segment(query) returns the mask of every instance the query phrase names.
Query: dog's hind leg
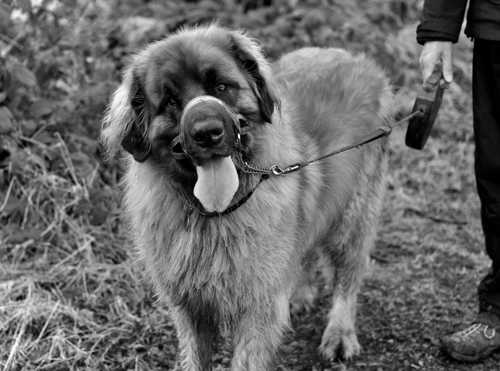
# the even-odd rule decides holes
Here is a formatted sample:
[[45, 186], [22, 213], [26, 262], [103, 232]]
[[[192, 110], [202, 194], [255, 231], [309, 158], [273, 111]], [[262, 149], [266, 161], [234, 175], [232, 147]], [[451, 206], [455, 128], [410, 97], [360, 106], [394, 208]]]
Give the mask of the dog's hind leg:
[[176, 327], [179, 346], [179, 357], [176, 370], [179, 369], [183, 371], [204, 371], [210, 369], [211, 360], [217, 335], [217, 327], [211, 321], [207, 321], [207, 318], [194, 318], [184, 308], [176, 307], [171, 309], [170, 315]]
[[289, 295], [284, 293], [273, 298], [270, 298], [263, 304], [246, 312], [236, 330], [234, 340], [235, 346], [233, 358], [231, 364], [231, 371], [266, 371], [271, 370], [275, 355], [280, 344], [283, 332], [288, 327], [289, 321]]
[[322, 339], [320, 347], [320, 351], [325, 358], [330, 360], [341, 359], [348, 359], [358, 354], [361, 349], [357, 339], [355, 327], [356, 305], [357, 295], [361, 281], [361, 277], [366, 267], [365, 261], [354, 257], [345, 256], [337, 256], [332, 300], [333, 304], [329, 312], [327, 320], [327, 325], [323, 333]]
[[315, 265], [318, 259], [317, 255], [313, 250], [309, 250], [303, 258], [301, 263], [302, 267], [300, 277], [290, 301], [290, 308], [292, 315], [297, 314], [303, 311], [310, 312], [313, 307], [318, 291], [317, 285], [315, 285]]
[[[374, 171], [371, 176], [360, 182], [360, 188], [353, 198], [344, 215], [343, 222], [333, 231], [332, 240], [324, 246], [323, 250], [333, 269], [333, 283], [332, 307], [328, 315], [328, 322], [322, 337], [320, 348], [321, 353], [328, 359], [348, 359], [358, 354], [361, 349], [356, 335], [355, 324], [357, 297], [361, 282], [368, 268], [370, 250], [374, 243], [377, 221], [380, 213], [385, 185], [383, 174], [385, 163], [383, 160], [382, 166]], [[340, 238], [333, 242], [335, 237]]]

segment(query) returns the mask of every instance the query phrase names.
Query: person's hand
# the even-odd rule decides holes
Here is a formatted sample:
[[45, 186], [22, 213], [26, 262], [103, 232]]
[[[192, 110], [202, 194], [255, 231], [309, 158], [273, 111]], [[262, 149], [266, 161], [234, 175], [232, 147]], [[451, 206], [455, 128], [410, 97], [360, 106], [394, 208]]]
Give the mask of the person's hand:
[[[451, 83], [453, 79], [452, 62], [452, 42], [446, 41], [429, 41], [424, 44], [420, 57], [420, 67], [424, 84], [429, 83], [434, 83], [434, 76], [432, 76], [436, 66], [440, 64], [442, 69], [442, 75], [446, 83]], [[438, 76], [437, 83], [441, 76]]]

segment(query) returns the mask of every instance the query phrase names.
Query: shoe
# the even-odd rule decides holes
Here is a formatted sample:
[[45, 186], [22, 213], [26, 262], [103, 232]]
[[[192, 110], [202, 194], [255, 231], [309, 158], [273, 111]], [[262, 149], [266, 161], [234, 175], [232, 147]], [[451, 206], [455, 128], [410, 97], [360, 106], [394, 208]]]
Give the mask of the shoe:
[[476, 321], [471, 325], [463, 330], [451, 334], [442, 338], [442, 347], [444, 352], [452, 358], [456, 360], [468, 362], [475, 362], [483, 359], [487, 357], [500, 347], [500, 327], [494, 327], [485, 323]]

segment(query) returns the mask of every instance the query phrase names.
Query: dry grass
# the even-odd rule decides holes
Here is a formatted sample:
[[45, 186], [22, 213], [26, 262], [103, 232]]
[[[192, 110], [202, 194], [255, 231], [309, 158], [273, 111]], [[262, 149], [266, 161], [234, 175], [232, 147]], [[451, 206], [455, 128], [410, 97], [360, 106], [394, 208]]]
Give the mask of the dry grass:
[[[141, 267], [134, 258], [127, 237], [127, 227], [122, 224], [117, 180], [120, 173], [117, 163], [103, 164], [95, 141], [105, 98], [116, 79], [123, 55], [134, 49], [135, 43], [151, 40], [160, 33], [186, 22], [194, 23], [218, 16], [224, 24], [246, 28], [262, 41], [270, 57], [299, 46], [312, 44], [342, 46], [371, 55], [386, 68], [395, 86], [404, 86], [400, 93], [411, 97], [418, 81], [418, 49], [413, 38], [418, 12], [413, 2], [397, 1], [336, 1], [327, 6], [312, 0], [290, 8], [290, 2], [276, 1], [276, 7], [261, 9], [245, 14], [231, 1], [194, 4], [151, 2], [147, 5], [137, 0], [118, 5], [95, 1], [89, 6], [79, 2], [66, 19], [78, 19], [79, 29], [73, 49], [56, 49], [69, 58], [57, 62], [66, 78], [51, 75], [39, 91], [8, 91], [11, 95], [7, 105], [15, 117], [13, 129], [0, 137], [0, 147], [11, 153], [0, 170], [0, 370], [149, 370], [173, 368], [177, 343], [164, 306], [158, 303]], [[314, 311], [293, 316], [294, 332], [289, 334], [282, 351], [281, 369], [300, 370], [342, 369], [381, 370], [491, 370], [497, 368], [498, 356], [476, 366], [449, 363], [439, 352], [439, 337], [474, 315], [476, 284], [487, 267], [482, 245], [473, 172], [473, 151], [471, 114], [470, 43], [462, 39], [456, 54], [456, 83], [447, 91], [438, 124], [424, 151], [414, 151], [404, 147], [402, 129], [392, 134], [390, 178], [379, 238], [373, 256], [373, 270], [360, 297], [359, 334], [365, 352], [350, 364], [327, 365], [317, 358], [316, 349], [320, 339], [327, 298], [320, 298]], [[13, 97], [22, 94], [61, 101], [65, 104], [34, 117]], [[9, 50], [11, 57], [38, 68], [37, 54], [15, 49], [22, 37], [0, 38], [0, 50]], [[149, 32], [130, 26], [129, 15], [159, 16]], [[217, 357], [218, 361], [228, 362], [225, 353]], [[60, 55], [49, 48], [48, 57]], [[133, 27], [125, 32], [118, 25]], [[37, 130], [28, 131], [33, 121]]]

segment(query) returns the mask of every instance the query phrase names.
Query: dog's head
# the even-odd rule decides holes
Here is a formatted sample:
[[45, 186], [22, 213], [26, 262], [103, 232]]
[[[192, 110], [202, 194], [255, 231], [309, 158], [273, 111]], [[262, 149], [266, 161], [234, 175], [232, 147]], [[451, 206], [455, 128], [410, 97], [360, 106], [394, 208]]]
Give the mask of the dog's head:
[[256, 150], [257, 143], [251, 139], [265, 123], [270, 123], [273, 111], [277, 104], [270, 82], [270, 69], [257, 44], [240, 32], [232, 31], [216, 26], [210, 26], [183, 30], [161, 41], [152, 44], [134, 58], [124, 73], [123, 82], [115, 92], [104, 120], [102, 137], [110, 153], [114, 154], [121, 148], [132, 155], [136, 162], [149, 161], [160, 167], [175, 180], [183, 182], [196, 181], [206, 170], [227, 169], [224, 164], [235, 149], [235, 129], [242, 125], [246, 133], [243, 145], [248, 156]]

